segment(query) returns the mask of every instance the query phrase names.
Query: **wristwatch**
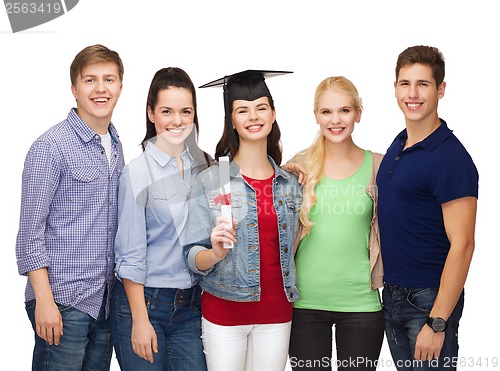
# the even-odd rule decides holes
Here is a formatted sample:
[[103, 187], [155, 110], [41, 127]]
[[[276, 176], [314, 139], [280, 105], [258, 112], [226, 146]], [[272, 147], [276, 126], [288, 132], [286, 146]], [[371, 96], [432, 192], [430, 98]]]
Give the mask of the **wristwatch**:
[[439, 317], [428, 317], [426, 323], [434, 332], [443, 332], [446, 330], [448, 323], [443, 318]]

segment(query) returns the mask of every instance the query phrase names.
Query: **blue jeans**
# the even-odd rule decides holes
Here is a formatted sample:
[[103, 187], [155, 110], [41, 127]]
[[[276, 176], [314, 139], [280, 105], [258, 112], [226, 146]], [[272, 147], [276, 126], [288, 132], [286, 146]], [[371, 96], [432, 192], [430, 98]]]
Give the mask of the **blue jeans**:
[[425, 324], [438, 292], [438, 288], [424, 288], [420, 289], [408, 288], [385, 284], [382, 294], [386, 327], [386, 335], [393, 360], [398, 371], [429, 370], [440, 370], [455, 371], [458, 354], [458, 328], [464, 304], [464, 291], [461, 295], [448, 321], [448, 325], [445, 335], [445, 340], [438, 360], [428, 361], [417, 361], [413, 358], [417, 336]]
[[[35, 344], [32, 363], [32, 371], [109, 371], [112, 354], [111, 331], [110, 320], [105, 318], [104, 301], [97, 319], [69, 306], [57, 305], [62, 316], [64, 334], [61, 336], [59, 345], [50, 345], [36, 334], [35, 315], [36, 300], [29, 300], [25, 305], [27, 313], [35, 333]], [[106, 300], [106, 294], [103, 299]]]
[[158, 342], [158, 353], [153, 353], [154, 362], [152, 363], [140, 357], [133, 351], [131, 342], [132, 322], [131, 311], [123, 284], [118, 279], [113, 290], [111, 305], [112, 339], [119, 364], [122, 371], [160, 370], [173, 371], [206, 371], [206, 365], [201, 336], [201, 312], [200, 307], [201, 291], [199, 284], [189, 289], [154, 288], [144, 287], [145, 299], [150, 322], [155, 330]]

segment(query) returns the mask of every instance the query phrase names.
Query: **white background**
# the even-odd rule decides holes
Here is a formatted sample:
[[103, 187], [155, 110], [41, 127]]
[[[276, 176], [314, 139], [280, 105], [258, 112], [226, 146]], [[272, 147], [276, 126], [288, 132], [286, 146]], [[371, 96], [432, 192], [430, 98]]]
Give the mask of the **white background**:
[[[0, 10], [0, 123], [2, 127], [1, 166], [5, 177], [1, 184], [4, 201], [2, 205], [1, 261], [2, 303], [0, 307], [3, 331], [0, 337], [0, 370], [29, 370], [33, 342], [33, 334], [23, 306], [25, 278], [18, 275], [15, 257], [15, 241], [18, 225], [22, 166], [28, 147], [45, 130], [65, 118], [74, 101], [70, 91], [69, 67], [75, 55], [86, 46], [99, 42], [120, 53], [125, 65], [123, 91], [113, 117], [123, 142], [127, 163], [140, 153], [139, 144], [144, 135], [146, 94], [153, 75], [160, 67], [179, 66], [190, 75], [196, 86], [244, 69], [292, 70], [293, 74], [266, 80], [276, 102], [277, 116], [283, 135], [284, 161], [311, 143], [317, 129], [312, 112], [314, 91], [318, 83], [327, 76], [344, 75], [355, 83], [364, 101], [365, 112], [354, 134], [356, 142], [362, 147], [384, 153], [393, 138], [405, 125], [393, 95], [394, 69], [398, 54], [407, 47], [418, 44], [437, 46], [445, 54], [447, 90], [438, 111], [472, 155], [480, 174], [480, 193], [476, 234], [476, 250], [466, 287], [466, 304], [460, 328], [460, 357], [465, 366], [461, 370], [498, 370], [492, 363], [494, 357], [500, 357], [498, 337], [498, 286], [499, 280], [498, 197], [494, 191], [499, 179], [496, 161], [499, 126], [497, 97], [500, 85], [498, 56], [500, 28], [494, 1], [428, 1], [410, 2], [393, 0], [375, 1], [219, 1], [154, 1], [82, 0], [75, 8], [63, 16], [33, 29], [13, 34], [4, 11]], [[223, 118], [222, 90], [213, 88], [198, 90], [201, 147], [212, 154], [221, 133]], [[394, 370], [385, 342], [381, 356], [381, 370]], [[115, 358], [111, 369], [119, 370]]]

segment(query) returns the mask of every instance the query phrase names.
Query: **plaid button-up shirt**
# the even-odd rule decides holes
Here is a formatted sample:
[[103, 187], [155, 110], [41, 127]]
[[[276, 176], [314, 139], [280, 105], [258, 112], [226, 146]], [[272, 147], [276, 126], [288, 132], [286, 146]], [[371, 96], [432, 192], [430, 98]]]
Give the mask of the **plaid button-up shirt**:
[[[26, 157], [22, 179], [22, 190], [20, 224], [16, 246], [16, 254], [19, 273], [25, 275], [34, 270], [47, 267], [51, 289], [56, 303], [70, 306], [90, 315], [94, 318], [98, 317], [106, 287], [110, 292], [114, 279], [114, 239], [117, 227], [117, 196], [119, 176], [124, 165], [123, 151], [115, 127], [110, 123], [109, 130], [112, 139], [110, 157], [108, 161], [101, 139], [72, 109], [65, 120], [48, 130], [33, 143]], [[28, 278], [25, 295], [27, 301], [35, 298], [33, 288]]]

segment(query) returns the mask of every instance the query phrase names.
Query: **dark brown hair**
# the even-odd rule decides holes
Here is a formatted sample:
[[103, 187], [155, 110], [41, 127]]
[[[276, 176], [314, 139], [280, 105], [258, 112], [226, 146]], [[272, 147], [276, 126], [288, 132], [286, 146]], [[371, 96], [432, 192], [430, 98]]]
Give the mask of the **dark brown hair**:
[[445, 63], [443, 54], [435, 47], [419, 45], [417, 46], [413, 46], [406, 49], [400, 54], [397, 60], [395, 72], [396, 74], [396, 81], [398, 81], [400, 68], [417, 63], [429, 66], [432, 68], [433, 77], [436, 83], [436, 87], [438, 88], [444, 80], [445, 74]]

